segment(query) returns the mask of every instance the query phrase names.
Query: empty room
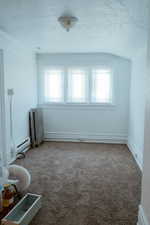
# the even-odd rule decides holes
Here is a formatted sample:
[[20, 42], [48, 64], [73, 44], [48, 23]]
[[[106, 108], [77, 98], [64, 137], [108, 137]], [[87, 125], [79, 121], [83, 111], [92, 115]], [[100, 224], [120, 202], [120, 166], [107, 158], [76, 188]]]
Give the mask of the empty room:
[[150, 40], [150, 0], [97, 0], [93, 1], [85, 0], [80, 1], [66, 0], [0, 0], [0, 220], [2, 225], [121, 225], [150, 225], [150, 177], [149, 173], [150, 157]]

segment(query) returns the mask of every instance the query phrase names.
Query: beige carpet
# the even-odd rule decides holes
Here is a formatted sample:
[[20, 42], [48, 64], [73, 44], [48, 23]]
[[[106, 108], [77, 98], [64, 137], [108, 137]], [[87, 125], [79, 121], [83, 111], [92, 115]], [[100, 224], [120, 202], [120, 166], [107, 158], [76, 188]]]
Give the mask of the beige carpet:
[[17, 160], [17, 164], [21, 165], [28, 169], [32, 176], [32, 183], [28, 191], [32, 193], [43, 194], [43, 207], [31, 223], [31, 225], [136, 225], [137, 220], [138, 206], [140, 199], [140, 192], [141, 174], [131, 154], [125, 145], [99, 144], [75, 143], [64, 143], [50, 142], [44, 144], [38, 148], [29, 151], [26, 156], [27, 159]]

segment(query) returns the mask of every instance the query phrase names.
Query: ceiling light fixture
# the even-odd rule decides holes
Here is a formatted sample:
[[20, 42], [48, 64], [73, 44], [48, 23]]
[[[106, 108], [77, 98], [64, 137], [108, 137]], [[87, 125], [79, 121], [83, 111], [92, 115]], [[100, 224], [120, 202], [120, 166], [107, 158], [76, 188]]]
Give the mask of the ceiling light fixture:
[[78, 19], [78, 18], [71, 16], [62, 16], [58, 18], [58, 20], [62, 27], [66, 29], [67, 32], [69, 32], [70, 28], [71, 28], [77, 23]]

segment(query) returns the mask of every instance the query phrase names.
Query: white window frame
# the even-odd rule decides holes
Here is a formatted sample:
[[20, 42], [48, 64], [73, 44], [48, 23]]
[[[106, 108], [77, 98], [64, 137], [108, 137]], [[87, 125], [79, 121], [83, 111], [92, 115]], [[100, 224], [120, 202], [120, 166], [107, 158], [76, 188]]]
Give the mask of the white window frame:
[[[40, 71], [38, 71], [39, 76], [38, 77], [37, 89], [38, 91], [38, 105], [41, 107], [42, 106], [55, 105], [64, 104], [64, 102], [46, 102], [45, 99], [44, 93], [45, 83], [44, 84], [45, 80], [45, 73], [49, 71], [50, 70], [62, 70], [63, 72], [63, 77], [64, 89], [65, 87], [65, 68], [61, 66], [49, 66], [45, 68], [44, 68]], [[63, 96], [64, 101], [65, 101], [65, 93]]]
[[[83, 67], [68, 67], [66, 70], [67, 74], [66, 75], [67, 88], [65, 90], [66, 94], [66, 102], [64, 103], [69, 104], [74, 104], [72, 105], [81, 104], [89, 104], [89, 100], [88, 96], [89, 92], [89, 84], [88, 86], [89, 80], [89, 73], [87, 68]], [[68, 92], [69, 88], [68, 87], [68, 83], [71, 69], [72, 70], [80, 70], [85, 71], [85, 83], [86, 81], [85, 87], [86, 91], [85, 89], [85, 102], [73, 102], [69, 101], [68, 97], [67, 96], [68, 96]]]
[[[107, 108], [105, 107], [113, 108], [115, 107], [117, 103], [116, 92], [117, 80], [115, 75], [114, 74], [114, 70], [112, 66], [105, 66], [101, 65], [95, 66], [97, 65], [82, 67], [84, 66], [78, 65], [80, 66], [65, 66], [65, 67], [55, 65], [57, 66], [50, 66], [42, 69], [42, 71], [39, 71], [38, 88], [39, 89], [38, 96], [38, 102], [39, 102], [38, 106], [42, 108], [50, 108], [48, 107], [54, 108], [61, 107], [63, 108], [70, 107], [74, 109], [77, 108], [81, 108], [81, 109], [85, 108], [89, 108], [90, 109], [94, 107], [99, 108]], [[92, 87], [92, 81], [91, 83], [92, 75], [92, 69], [96, 69], [109, 70], [111, 71], [112, 87], [112, 102], [104, 103], [96, 103], [91, 101]], [[67, 99], [67, 95], [68, 89], [67, 85], [68, 81], [67, 82], [68, 76], [68, 70], [71, 69], [82, 69], [86, 71], [87, 73], [88, 81], [88, 85], [87, 90], [88, 88], [87, 94], [88, 98], [86, 103], [74, 102], [68, 102]], [[44, 99], [44, 81], [43, 77], [46, 71], [52, 70], [53, 69], [60, 69], [64, 71], [63, 75], [64, 83], [64, 101], [62, 102], [45, 102]]]
[[[90, 86], [91, 84], [90, 91], [90, 104], [97, 105], [104, 105], [106, 106], [109, 105], [107, 106], [111, 105], [109, 106], [113, 105], [111, 106], [115, 105], [115, 91], [114, 82], [115, 84], [114, 79], [114, 73], [113, 69], [112, 69], [109, 67], [97, 66], [93, 66], [95, 67], [91, 67], [90, 71], [91, 79]], [[111, 93], [112, 91], [111, 96], [112, 94], [111, 99], [113, 101], [109, 102], [93, 102], [92, 99], [92, 91], [93, 87], [92, 74], [93, 76], [92, 71], [94, 70], [106, 70], [110, 71], [111, 83]]]
[[[50, 101], [52, 102], [48, 101], [49, 102], [45, 101], [45, 97], [43, 95], [45, 105], [46, 104], [50, 103], [53, 104], [57, 104], [64, 103], [65, 102], [65, 98], [64, 95], [65, 97], [64, 91], [65, 93], [64, 89], [65, 87], [64, 83], [65, 85], [65, 74], [64, 69], [59, 67], [60, 68], [56, 67], [54, 67], [48, 70], [45, 70], [44, 73], [44, 77], [43, 81], [45, 79], [45, 75], [47, 72], [48, 74], [50, 70], [58, 70], [62, 71], [62, 79], [61, 77], [62, 81], [62, 101], [59, 102], [55, 101], [57, 102], [53, 101], [55, 102]], [[45, 84], [45, 80], [44, 83], [43, 92], [44, 94]]]

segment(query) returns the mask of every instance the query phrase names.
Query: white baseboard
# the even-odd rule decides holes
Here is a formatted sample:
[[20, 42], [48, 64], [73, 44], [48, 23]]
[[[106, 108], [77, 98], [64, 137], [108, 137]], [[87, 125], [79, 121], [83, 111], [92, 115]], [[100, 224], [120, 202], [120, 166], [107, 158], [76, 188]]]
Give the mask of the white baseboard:
[[128, 141], [127, 145], [134, 158], [138, 165], [141, 171], [143, 170], [143, 164], [141, 156], [140, 158], [139, 155], [137, 153], [135, 145], [134, 145], [130, 142]]
[[[17, 158], [17, 151], [16, 153], [16, 157], [12, 159], [11, 158], [8, 164], [10, 164], [14, 163]], [[29, 145], [29, 146], [25, 148], [23, 152], [25, 153], [26, 152], [31, 148], [31, 145]]]
[[136, 225], [150, 225], [146, 216], [143, 208], [141, 204], [139, 207], [139, 213], [138, 220], [138, 224]]
[[31, 147], [31, 142], [29, 137], [27, 137], [20, 143], [18, 143], [20, 144], [16, 146], [16, 156], [15, 157], [10, 159], [8, 163], [9, 164], [14, 163], [14, 162], [17, 158], [17, 154], [21, 152], [25, 152], [24, 153], [30, 149]]
[[44, 140], [47, 141], [57, 141], [80, 142], [86, 142], [103, 143], [111, 143], [122, 144], [126, 144], [127, 142], [127, 136], [125, 135], [121, 135], [107, 134], [83, 133], [79, 133], [61, 132], [46, 132], [44, 135]]
[[22, 140], [23, 141], [16, 146], [16, 151], [17, 153], [21, 152], [25, 152], [26, 151], [30, 148], [31, 144], [31, 142], [30, 137], [26, 137], [26, 138]]

